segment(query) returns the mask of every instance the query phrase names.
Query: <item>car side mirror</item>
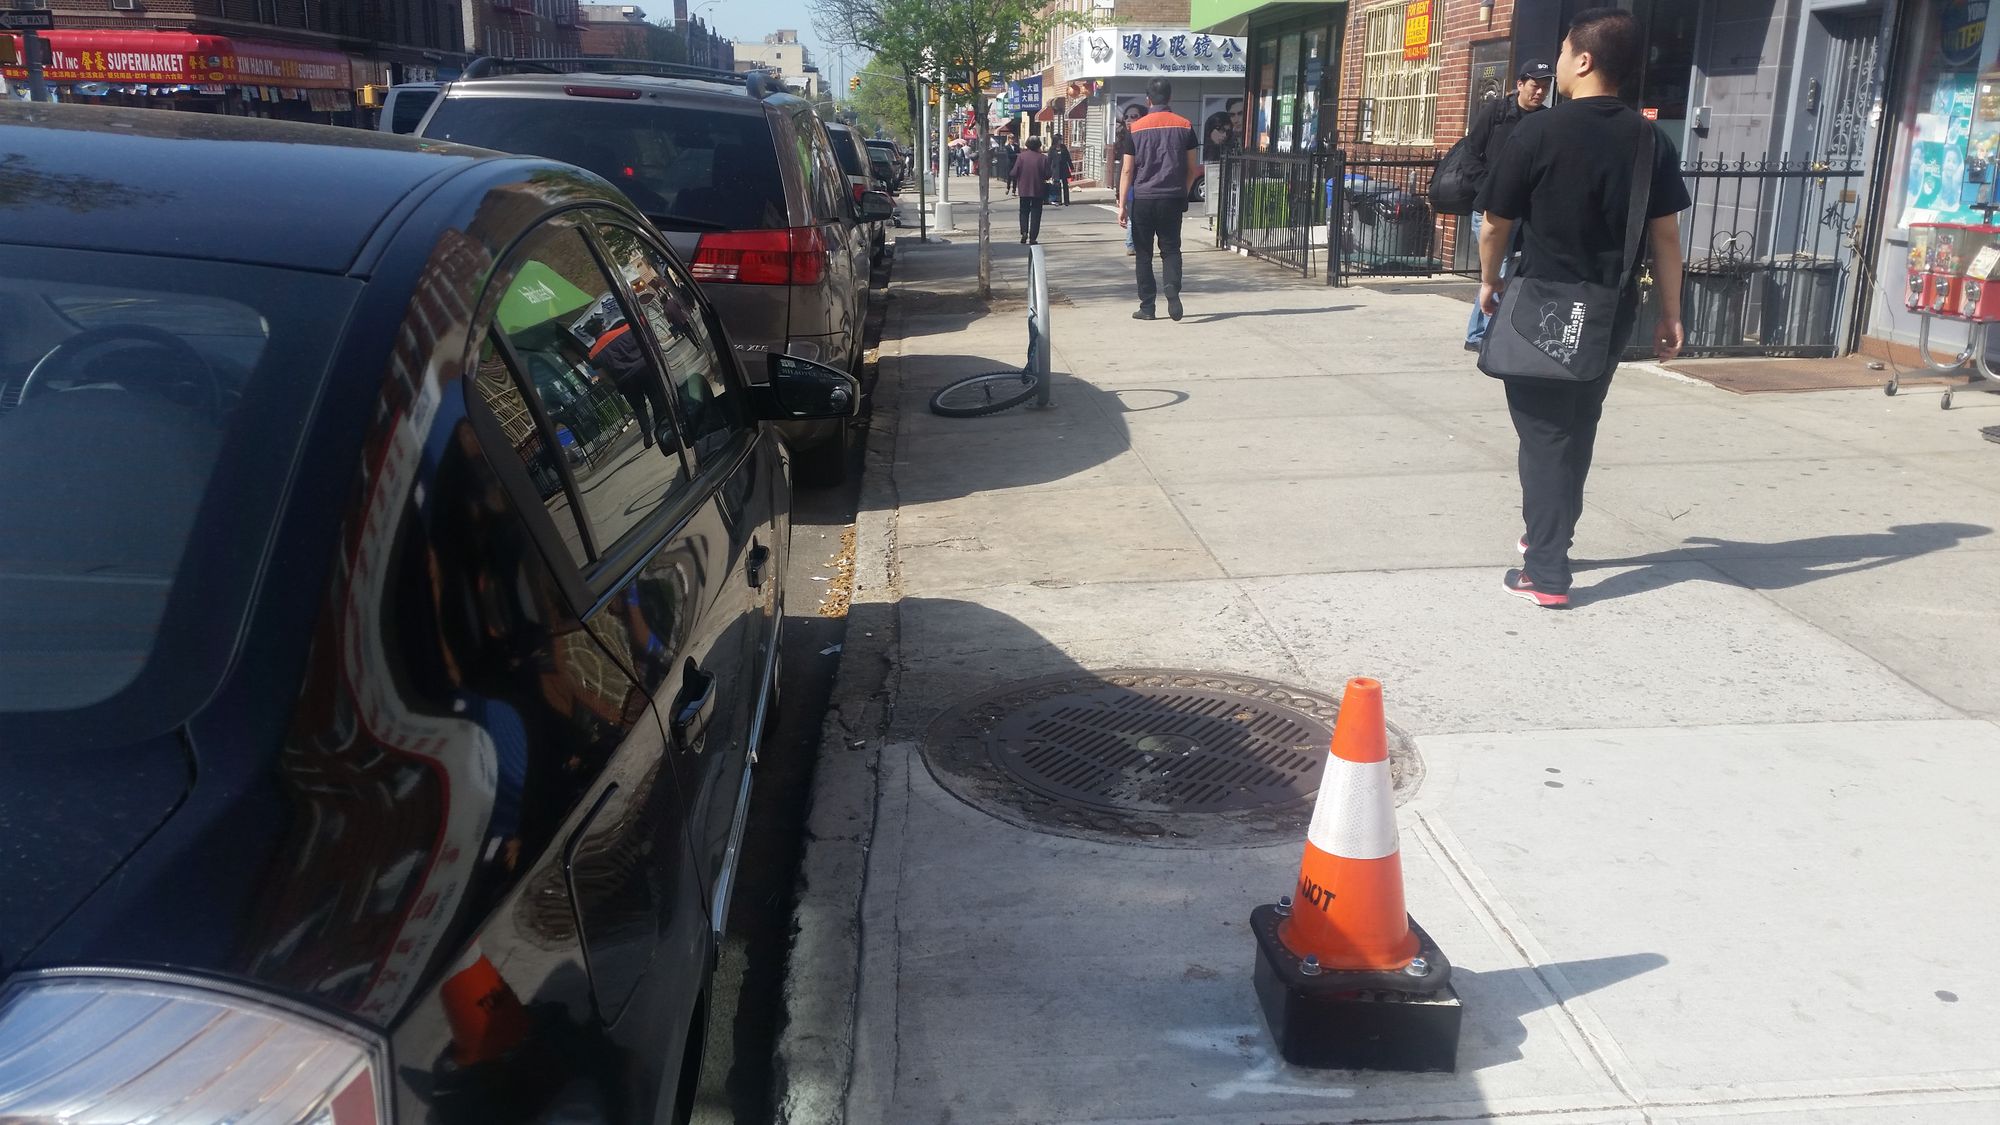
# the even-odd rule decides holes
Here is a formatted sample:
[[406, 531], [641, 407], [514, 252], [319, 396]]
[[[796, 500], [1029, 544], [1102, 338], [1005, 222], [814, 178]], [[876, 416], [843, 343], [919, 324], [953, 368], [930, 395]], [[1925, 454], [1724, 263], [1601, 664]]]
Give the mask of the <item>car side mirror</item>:
[[823, 364], [789, 355], [768, 352], [769, 380], [760, 404], [760, 416], [773, 420], [825, 419], [853, 417], [860, 411], [860, 382], [851, 374]]
[[868, 222], [891, 219], [894, 214], [894, 202], [886, 192], [873, 190], [863, 192], [860, 204], [861, 221]]

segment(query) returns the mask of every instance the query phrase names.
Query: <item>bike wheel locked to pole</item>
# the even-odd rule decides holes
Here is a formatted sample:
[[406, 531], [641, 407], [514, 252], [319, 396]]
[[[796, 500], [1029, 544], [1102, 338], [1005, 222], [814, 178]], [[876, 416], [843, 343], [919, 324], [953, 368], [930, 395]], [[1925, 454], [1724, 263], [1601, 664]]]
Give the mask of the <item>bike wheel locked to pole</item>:
[[977, 417], [1001, 412], [1034, 399], [1035, 408], [1051, 408], [1050, 311], [1046, 265], [1043, 247], [1036, 245], [1029, 247], [1028, 328], [1028, 354], [1021, 369], [984, 373], [956, 381], [935, 392], [929, 404], [933, 412], [945, 417]]

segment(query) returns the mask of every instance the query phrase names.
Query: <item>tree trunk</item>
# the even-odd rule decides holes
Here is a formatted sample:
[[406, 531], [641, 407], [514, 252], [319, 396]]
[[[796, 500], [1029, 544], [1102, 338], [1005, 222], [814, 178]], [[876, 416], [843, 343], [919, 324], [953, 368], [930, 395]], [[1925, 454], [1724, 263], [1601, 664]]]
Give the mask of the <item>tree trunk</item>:
[[978, 92], [974, 99], [975, 119], [978, 137], [979, 201], [977, 233], [978, 241], [978, 295], [981, 300], [989, 300], [991, 296], [991, 227], [989, 206], [991, 169], [990, 136], [985, 96]]

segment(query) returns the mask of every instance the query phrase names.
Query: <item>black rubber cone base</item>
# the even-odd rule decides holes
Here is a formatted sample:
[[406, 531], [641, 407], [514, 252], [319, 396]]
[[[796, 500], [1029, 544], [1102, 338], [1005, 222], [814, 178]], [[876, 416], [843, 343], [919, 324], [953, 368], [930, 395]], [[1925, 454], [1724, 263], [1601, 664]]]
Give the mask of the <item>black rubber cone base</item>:
[[1265, 940], [1267, 930], [1273, 937], [1279, 916], [1274, 907], [1264, 906], [1253, 912], [1252, 925], [1259, 938], [1253, 981], [1268, 1025], [1284, 1061], [1301, 1067], [1412, 1072], [1454, 1072], [1463, 1011], [1456, 993], [1448, 984], [1448, 966], [1438, 971], [1442, 957], [1428, 937], [1417, 930], [1425, 956], [1436, 955], [1429, 977], [1438, 978], [1435, 989], [1425, 992], [1379, 987], [1380, 975], [1330, 972], [1304, 977], [1297, 970], [1297, 958], [1273, 940]]

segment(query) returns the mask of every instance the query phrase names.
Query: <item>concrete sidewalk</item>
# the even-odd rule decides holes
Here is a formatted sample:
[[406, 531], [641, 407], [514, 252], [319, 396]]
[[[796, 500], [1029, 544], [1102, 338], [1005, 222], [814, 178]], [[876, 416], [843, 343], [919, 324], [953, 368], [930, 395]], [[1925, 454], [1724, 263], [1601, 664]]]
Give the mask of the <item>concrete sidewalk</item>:
[[[927, 397], [947, 379], [1021, 362], [1025, 252], [996, 206], [995, 303], [971, 299], [972, 240], [900, 245], [869, 450], [850, 631], [816, 787], [780, 1061], [788, 1123], [1549, 1121], [1989, 1122], [2000, 1118], [2000, 899], [2000, 609], [2000, 452], [1976, 431], [2000, 419], [2000, 397], [1972, 395], [1947, 414], [1925, 396], [1857, 392], [1741, 397], [1639, 368], [1621, 369], [1610, 395], [1579, 541], [1577, 608], [1542, 612], [1498, 590], [1520, 529], [1513, 438], [1499, 389], [1460, 350], [1465, 304], [1388, 284], [1332, 289], [1214, 249], [1190, 220], [1185, 322], [1133, 322], [1130, 266], [1108, 209], [1082, 205], [1044, 219], [1053, 282], [1057, 410], [960, 421], [930, 415]], [[1333, 694], [1353, 674], [1382, 679], [1392, 722], [1413, 736], [1426, 776], [1399, 814], [1410, 909], [1453, 959], [1467, 1019], [1455, 1076], [1301, 1072], [1276, 1062], [1250, 983], [1249, 909], [1291, 891], [1302, 843], [1206, 848], [1049, 835], [995, 819], [942, 788], [919, 745], [944, 710], [999, 685], [1065, 672], [1154, 666], [1248, 675]]]

